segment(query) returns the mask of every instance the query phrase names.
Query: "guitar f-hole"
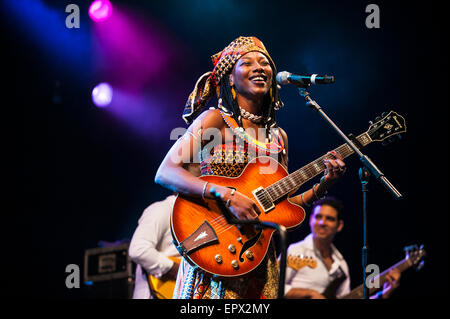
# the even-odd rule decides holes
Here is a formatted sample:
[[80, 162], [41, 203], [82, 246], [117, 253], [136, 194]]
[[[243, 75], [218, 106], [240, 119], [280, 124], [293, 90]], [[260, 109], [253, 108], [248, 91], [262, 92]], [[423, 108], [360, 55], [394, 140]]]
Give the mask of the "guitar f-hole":
[[261, 236], [262, 232], [262, 229], [260, 229], [258, 233], [253, 237], [244, 243], [239, 254], [239, 260], [240, 262], [244, 262], [244, 260], [242, 257], [243, 253], [250, 248], [255, 245]]

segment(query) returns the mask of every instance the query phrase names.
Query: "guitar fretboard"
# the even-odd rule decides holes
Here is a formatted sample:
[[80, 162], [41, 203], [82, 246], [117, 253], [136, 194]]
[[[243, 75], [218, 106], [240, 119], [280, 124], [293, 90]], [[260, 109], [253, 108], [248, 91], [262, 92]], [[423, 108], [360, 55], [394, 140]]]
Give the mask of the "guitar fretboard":
[[[266, 188], [266, 190], [271, 197], [273, 201], [275, 201], [285, 196], [309, 180], [321, 173], [326, 169], [324, 162], [325, 159], [329, 158], [329, 155], [325, 154], [314, 161], [297, 170], [289, 175]], [[348, 144], [343, 144], [334, 150], [344, 158], [345, 158], [354, 153]], [[363, 147], [372, 142], [372, 140], [367, 132], [356, 137], [356, 139], [360, 144]]]
[[[380, 287], [381, 288], [387, 280], [386, 275], [392, 270], [396, 268], [401, 272], [402, 272], [412, 266], [412, 263], [410, 259], [404, 259], [381, 273], [376, 277], [372, 280], [376, 280], [379, 279]], [[343, 297], [343, 299], [362, 299], [364, 296], [363, 286], [361, 283], [361, 285], [352, 290], [350, 293]], [[375, 291], [379, 289], [380, 288], [369, 288], [368, 291], [368, 295], [372, 295]]]

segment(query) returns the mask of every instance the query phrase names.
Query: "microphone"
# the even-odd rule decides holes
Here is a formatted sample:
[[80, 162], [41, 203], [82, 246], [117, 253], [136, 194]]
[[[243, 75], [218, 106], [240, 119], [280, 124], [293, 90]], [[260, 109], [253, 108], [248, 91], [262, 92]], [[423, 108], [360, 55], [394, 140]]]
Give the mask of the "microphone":
[[327, 84], [334, 83], [334, 76], [322, 75], [313, 74], [311, 75], [306, 75], [294, 74], [286, 71], [282, 71], [276, 75], [276, 79], [277, 83], [281, 85], [288, 84], [292, 84], [296, 86], [308, 86], [312, 84]]

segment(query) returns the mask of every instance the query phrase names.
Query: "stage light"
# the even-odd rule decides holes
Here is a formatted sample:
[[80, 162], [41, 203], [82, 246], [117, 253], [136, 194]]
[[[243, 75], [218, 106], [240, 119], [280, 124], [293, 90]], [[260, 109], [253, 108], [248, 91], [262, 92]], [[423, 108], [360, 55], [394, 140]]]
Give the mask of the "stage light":
[[104, 83], [100, 83], [96, 86], [94, 88], [92, 92], [92, 99], [95, 105], [99, 107], [105, 107], [111, 103], [113, 95], [113, 90], [111, 86], [107, 83], [102, 82]]
[[89, 8], [89, 15], [93, 21], [94, 21], [98, 22], [107, 20], [111, 15], [112, 13], [112, 5], [109, 0], [95, 0], [97, 1], [93, 1]]

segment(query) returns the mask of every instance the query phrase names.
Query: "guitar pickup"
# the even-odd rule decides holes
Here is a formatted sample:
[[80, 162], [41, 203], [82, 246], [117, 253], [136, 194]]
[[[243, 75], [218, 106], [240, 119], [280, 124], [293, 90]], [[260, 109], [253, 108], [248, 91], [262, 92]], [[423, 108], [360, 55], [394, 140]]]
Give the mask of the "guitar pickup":
[[271, 197], [267, 191], [262, 187], [258, 187], [260, 188], [255, 189], [252, 193], [259, 204], [263, 209], [265, 213], [266, 213], [274, 208], [275, 206]]

